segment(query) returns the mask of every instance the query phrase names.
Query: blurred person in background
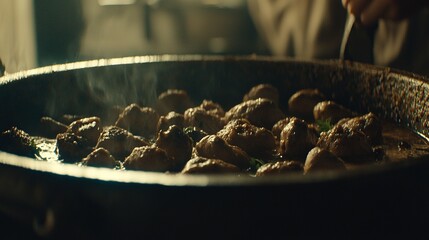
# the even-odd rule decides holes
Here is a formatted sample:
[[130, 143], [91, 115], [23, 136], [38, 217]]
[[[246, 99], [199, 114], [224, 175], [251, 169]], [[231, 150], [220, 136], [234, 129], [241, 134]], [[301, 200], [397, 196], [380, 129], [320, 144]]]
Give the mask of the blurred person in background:
[[[348, 13], [354, 15], [363, 29], [377, 23], [376, 30], [373, 37], [373, 64], [397, 68], [429, 76], [429, 1], [425, 0], [304, 0], [248, 0], [249, 8], [258, 30], [266, 42], [272, 54], [277, 55], [289, 56], [304, 60], [317, 59], [333, 59], [339, 57], [341, 42]], [[362, 49], [362, 51], [369, 51], [369, 49]]]

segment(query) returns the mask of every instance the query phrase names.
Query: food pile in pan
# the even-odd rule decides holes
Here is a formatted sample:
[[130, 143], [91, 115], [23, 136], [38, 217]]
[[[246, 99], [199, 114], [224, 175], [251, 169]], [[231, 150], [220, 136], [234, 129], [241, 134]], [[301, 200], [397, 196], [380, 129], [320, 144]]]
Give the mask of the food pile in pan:
[[[359, 115], [328, 99], [318, 89], [302, 89], [289, 98], [287, 116], [279, 106], [279, 94], [276, 88], [268, 84], [261, 84], [254, 87], [243, 97], [243, 101], [226, 111], [216, 102], [205, 100], [196, 106], [184, 90], [171, 89], [159, 95], [156, 106], [145, 107], [132, 104], [120, 110], [119, 116], [113, 125], [104, 126], [100, 118], [95, 116], [81, 117], [66, 115], [60, 121], [47, 117], [41, 119], [40, 128], [44, 129], [42, 137], [55, 139], [55, 151], [60, 162], [75, 163], [79, 165], [143, 171], [190, 174], [207, 173], [222, 173], [249, 174], [253, 176], [261, 176], [270, 174], [307, 173], [322, 170], [347, 170], [347, 163], [374, 162], [383, 158], [381, 121], [372, 113]], [[39, 153], [33, 137], [15, 127], [1, 133], [0, 148], [5, 151], [32, 157]]]

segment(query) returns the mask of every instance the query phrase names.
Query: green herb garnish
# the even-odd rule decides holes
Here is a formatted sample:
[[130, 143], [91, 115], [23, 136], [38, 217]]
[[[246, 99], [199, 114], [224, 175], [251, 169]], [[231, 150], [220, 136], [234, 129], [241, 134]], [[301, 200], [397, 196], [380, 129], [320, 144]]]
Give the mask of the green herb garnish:
[[319, 132], [326, 132], [330, 130], [331, 128], [332, 130], [333, 125], [331, 123], [331, 119], [329, 118], [330, 119], [322, 120], [317, 120], [316, 123], [318, 127]]
[[265, 162], [259, 159], [255, 158], [251, 157], [253, 158], [250, 158], [250, 170], [255, 171], [260, 168], [264, 163], [265, 165]]

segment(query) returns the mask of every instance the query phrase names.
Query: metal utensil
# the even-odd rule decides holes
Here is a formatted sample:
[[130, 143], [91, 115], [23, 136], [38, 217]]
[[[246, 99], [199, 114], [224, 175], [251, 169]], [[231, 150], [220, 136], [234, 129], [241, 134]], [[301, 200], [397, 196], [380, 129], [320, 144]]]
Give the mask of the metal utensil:
[[348, 14], [345, 26], [342, 40], [340, 48], [340, 56], [339, 56], [341, 60], [350, 60], [374, 64], [374, 45], [375, 33], [378, 26], [379, 25], [375, 24], [370, 26], [365, 26], [361, 25], [358, 19], [356, 19], [354, 15]]
[[343, 60], [350, 58], [349, 57], [349, 52], [347, 51], [348, 49], [347, 47], [349, 43], [350, 35], [355, 24], [355, 18], [353, 15], [349, 14], [348, 14], [346, 22], [342, 40], [340, 48], [340, 59]]

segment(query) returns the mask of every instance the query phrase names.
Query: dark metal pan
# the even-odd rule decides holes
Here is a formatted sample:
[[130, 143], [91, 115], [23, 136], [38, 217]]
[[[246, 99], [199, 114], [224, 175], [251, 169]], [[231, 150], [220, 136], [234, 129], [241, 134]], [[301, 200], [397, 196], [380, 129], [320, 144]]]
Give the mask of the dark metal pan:
[[[429, 159], [417, 159], [396, 163], [364, 167], [351, 171], [306, 175], [273, 176], [260, 178], [215, 175], [190, 176], [104, 169], [46, 162], [0, 152], [0, 210], [32, 227], [39, 236], [58, 238], [126, 237], [173, 238], [189, 237], [210, 238], [297, 236], [303, 238], [314, 236], [338, 236], [357, 237], [372, 234], [428, 234], [423, 231], [429, 219]], [[227, 107], [239, 102], [246, 91], [259, 82], [271, 83], [280, 90], [283, 104], [296, 91], [303, 88], [317, 88], [336, 101], [356, 111], [363, 112], [372, 111], [381, 117], [407, 127], [425, 136], [429, 136], [429, 86], [427, 78], [386, 68], [350, 62], [330, 61], [317, 61], [305, 62], [281, 58], [261, 57], [175, 56], [147, 56], [91, 61], [51, 66], [0, 77], [0, 130], [6, 129], [14, 125], [36, 135], [40, 116], [56, 117], [66, 113], [88, 115], [96, 114], [105, 119], [110, 119], [109, 110], [111, 106], [136, 102], [142, 105], [152, 105], [158, 94], [168, 88], [186, 89], [197, 103], [207, 97]]]

